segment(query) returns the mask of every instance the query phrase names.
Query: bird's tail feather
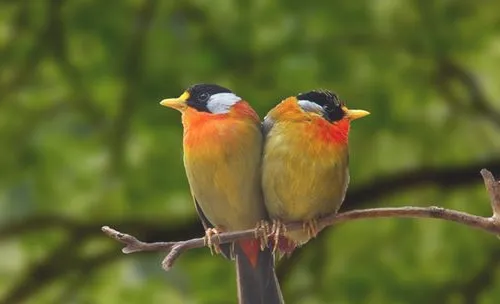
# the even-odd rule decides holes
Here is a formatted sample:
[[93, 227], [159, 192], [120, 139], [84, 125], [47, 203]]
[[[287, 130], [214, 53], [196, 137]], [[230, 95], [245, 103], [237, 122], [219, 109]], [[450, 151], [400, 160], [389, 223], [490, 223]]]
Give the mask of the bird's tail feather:
[[238, 292], [239, 304], [280, 304], [284, 303], [278, 281], [274, 269], [274, 259], [270, 249], [266, 248], [261, 252], [259, 241], [255, 240], [245, 240], [234, 244], [234, 254], [236, 262]]

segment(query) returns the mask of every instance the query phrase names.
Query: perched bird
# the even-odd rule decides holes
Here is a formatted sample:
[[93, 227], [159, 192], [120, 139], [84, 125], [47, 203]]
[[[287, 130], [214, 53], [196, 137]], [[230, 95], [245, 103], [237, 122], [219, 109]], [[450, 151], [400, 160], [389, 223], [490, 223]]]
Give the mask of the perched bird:
[[[267, 219], [261, 188], [261, 160], [263, 139], [259, 117], [249, 104], [228, 89], [214, 84], [198, 84], [190, 87], [178, 98], [162, 100], [159, 104], [179, 110], [182, 114], [182, 121], [184, 129], [183, 144], [185, 169], [196, 209], [203, 224], [208, 238], [214, 233], [234, 231], [255, 228], [260, 221]], [[274, 270], [274, 261], [272, 253], [268, 248], [261, 250], [260, 242], [255, 239], [220, 245], [223, 256], [234, 258], [236, 262], [239, 303], [249, 304], [270, 303], [283, 303], [282, 296]]]
[[262, 186], [267, 210], [271, 219], [278, 223], [278, 229], [283, 223], [299, 221], [304, 222], [304, 230], [285, 232], [285, 239], [289, 241], [282, 244], [282, 238], [275, 237], [281, 244], [274, 244], [283, 252], [290, 253], [297, 246], [305, 243], [317, 234], [316, 218], [337, 212], [344, 199], [349, 181], [348, 162], [348, 136], [351, 121], [366, 116], [370, 112], [359, 110], [349, 110], [336, 94], [328, 91], [311, 91], [285, 99], [269, 112], [263, 121], [263, 130], [265, 137], [262, 170]]

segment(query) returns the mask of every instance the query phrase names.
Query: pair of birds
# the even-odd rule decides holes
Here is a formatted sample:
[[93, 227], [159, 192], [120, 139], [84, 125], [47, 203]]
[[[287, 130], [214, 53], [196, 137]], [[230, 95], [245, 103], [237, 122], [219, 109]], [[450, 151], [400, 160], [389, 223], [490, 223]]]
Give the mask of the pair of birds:
[[[350, 121], [370, 114], [361, 110], [349, 110], [336, 94], [326, 91], [313, 91], [286, 98], [269, 112], [261, 124], [258, 115], [247, 102], [228, 89], [214, 84], [197, 84], [187, 89], [180, 97], [162, 100], [160, 104], [181, 111], [184, 130], [183, 143], [185, 168], [196, 209], [208, 235], [226, 231], [236, 231], [254, 228], [260, 221], [269, 219], [283, 223], [301, 221], [310, 229], [285, 232], [285, 245], [276, 244], [281, 250], [290, 251], [297, 245], [305, 244], [316, 232], [314, 223], [317, 218], [337, 212], [344, 198], [349, 181], [348, 164], [348, 137]], [[266, 303], [284, 303], [274, 269], [273, 252], [268, 247], [261, 250], [260, 241], [255, 239], [220, 245], [222, 255], [236, 259], [239, 303], [249, 304]]]

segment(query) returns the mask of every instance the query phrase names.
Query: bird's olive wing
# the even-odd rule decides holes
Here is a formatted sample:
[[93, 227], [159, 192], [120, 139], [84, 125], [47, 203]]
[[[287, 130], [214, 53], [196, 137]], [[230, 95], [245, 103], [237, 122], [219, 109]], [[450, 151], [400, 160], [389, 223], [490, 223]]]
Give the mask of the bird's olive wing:
[[274, 124], [275, 123], [273, 119], [267, 115], [264, 119], [264, 120], [261, 125], [262, 129], [262, 134], [263, 132], [264, 137], [266, 137], [268, 133], [269, 133], [272, 128]]
[[[210, 228], [214, 228], [214, 225], [210, 223], [210, 222], [203, 212], [196, 198], [193, 195], [193, 199], [195, 204], [195, 208], [201, 221], [204, 228], [206, 230]], [[219, 246], [221, 250], [221, 254], [226, 258], [230, 258], [232, 256], [231, 251], [231, 245], [232, 244], [228, 243], [226, 244], [222, 244]]]

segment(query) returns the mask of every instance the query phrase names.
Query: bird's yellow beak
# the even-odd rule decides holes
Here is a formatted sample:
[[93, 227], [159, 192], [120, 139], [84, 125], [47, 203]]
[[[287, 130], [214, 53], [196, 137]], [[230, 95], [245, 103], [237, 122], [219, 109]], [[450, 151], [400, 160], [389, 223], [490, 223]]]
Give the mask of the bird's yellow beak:
[[366, 116], [370, 114], [368, 111], [362, 110], [352, 110], [346, 109], [347, 117], [350, 121], [355, 120]]
[[181, 96], [177, 98], [173, 98], [163, 99], [160, 103], [160, 105], [172, 108], [177, 110], [181, 112], [183, 112], [187, 107], [186, 101], [188, 100], [190, 96], [189, 92], [185, 91]]

